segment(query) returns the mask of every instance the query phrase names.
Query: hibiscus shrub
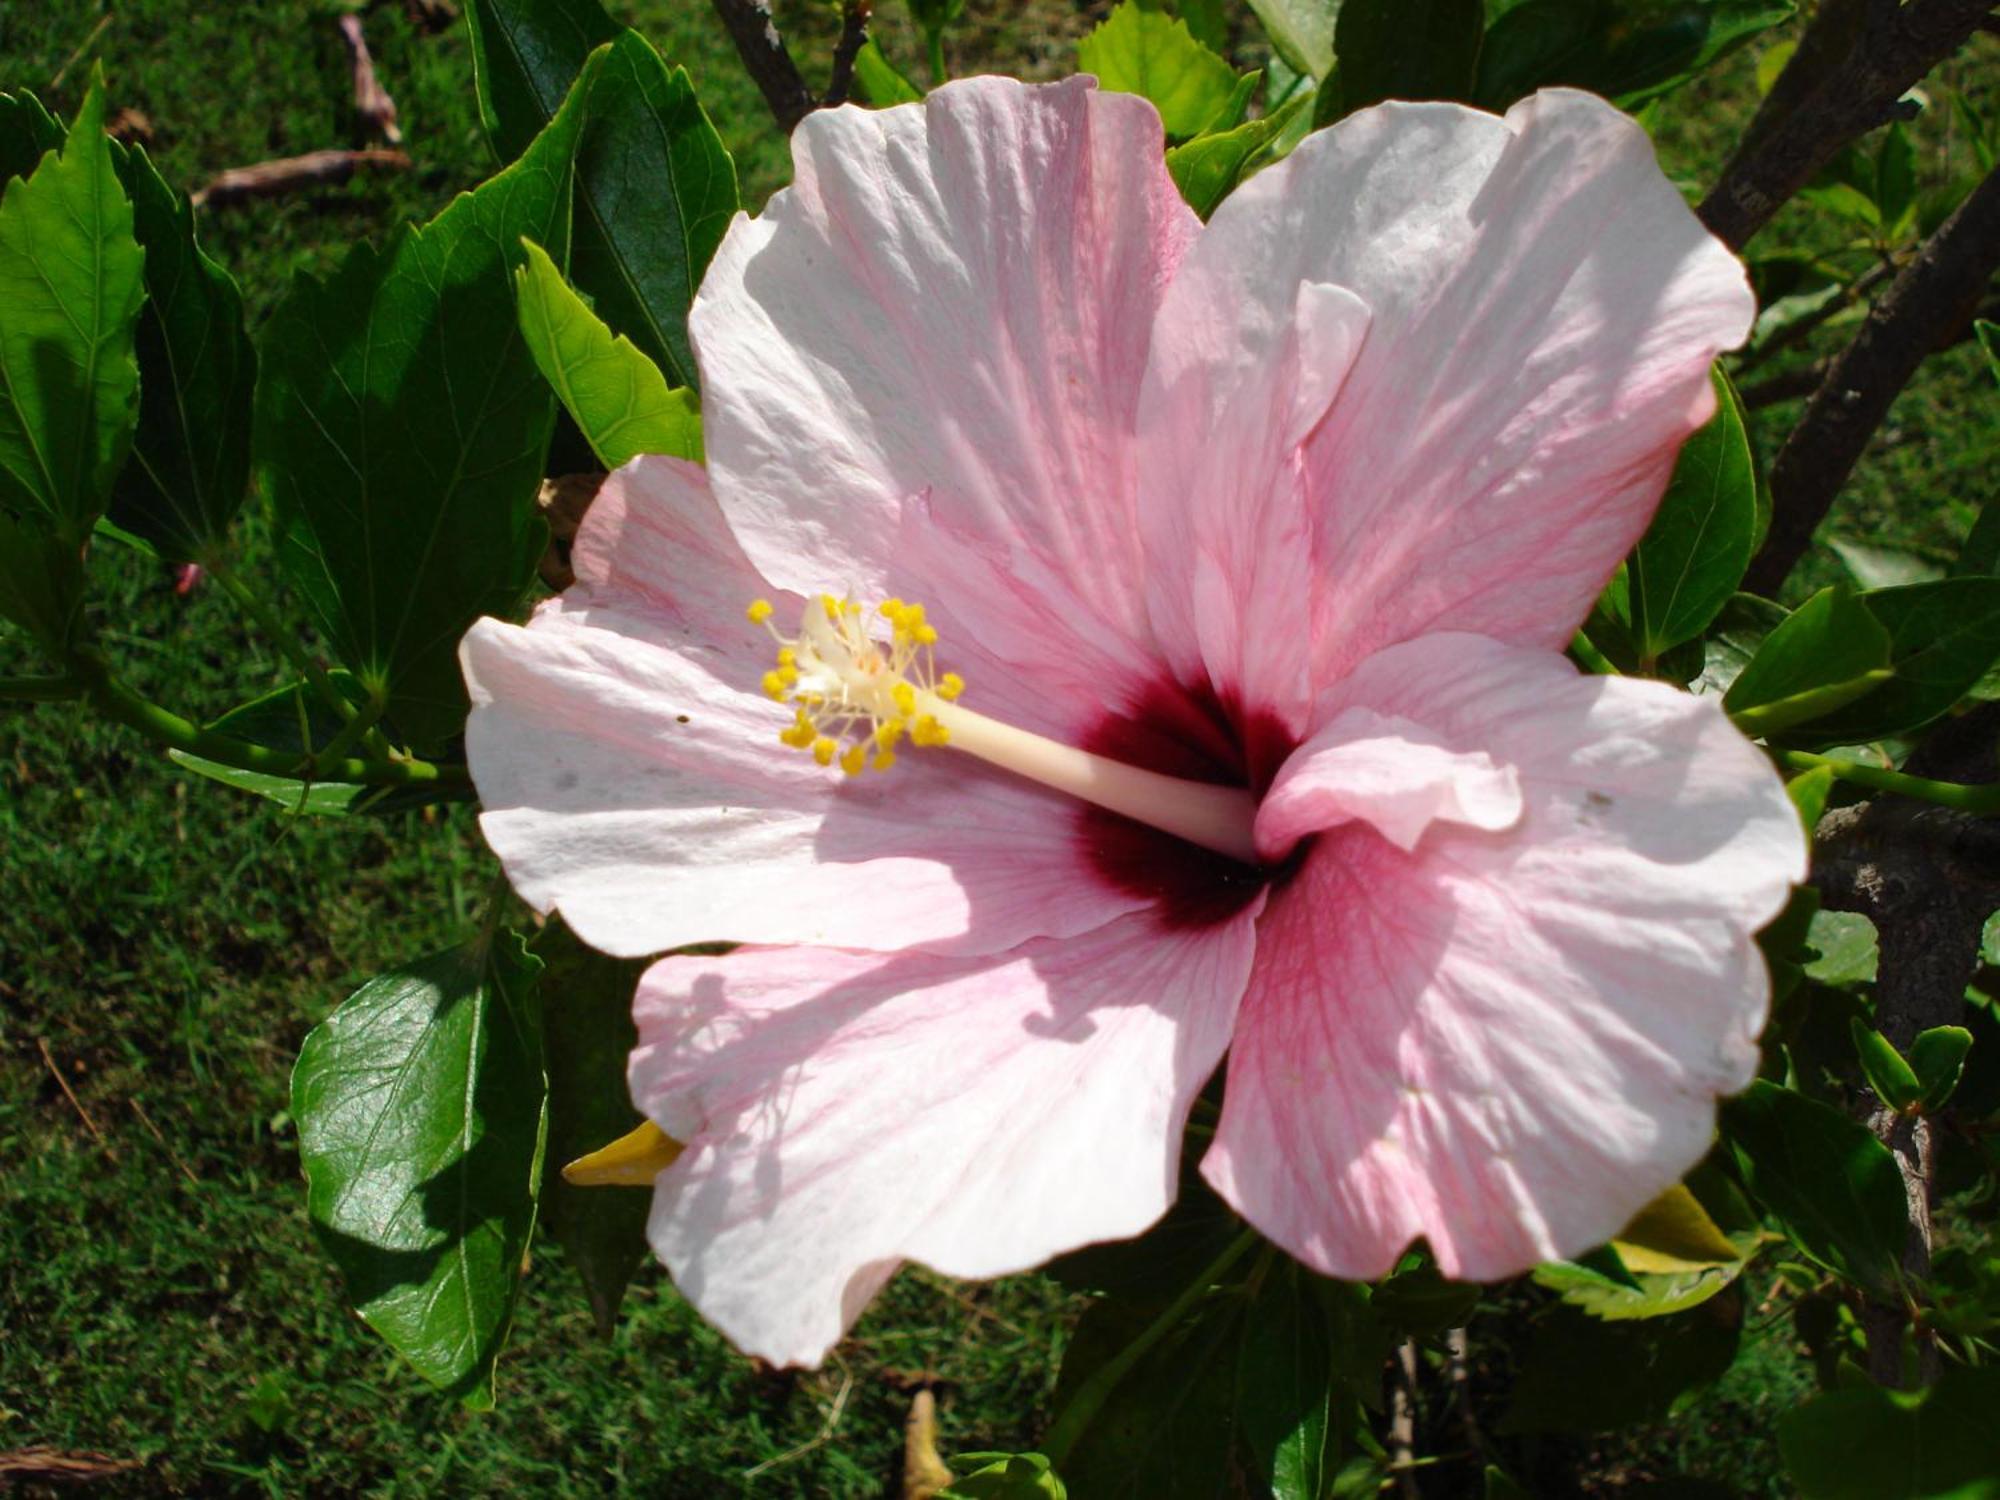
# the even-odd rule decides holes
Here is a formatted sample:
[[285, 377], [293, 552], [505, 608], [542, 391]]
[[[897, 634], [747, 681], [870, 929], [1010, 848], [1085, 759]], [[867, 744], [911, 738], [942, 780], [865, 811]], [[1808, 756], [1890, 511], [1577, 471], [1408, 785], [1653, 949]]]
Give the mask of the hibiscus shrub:
[[[485, 1401], [535, 1237], [552, 1234], [606, 1328], [650, 1242], [684, 1295], [750, 1356], [816, 1364], [903, 1260], [975, 1277], [1039, 1267], [1086, 1295], [1037, 1454], [911, 1454], [911, 1495], [1569, 1493], [1581, 1438], [1669, 1419], [1762, 1341], [1783, 1343], [1820, 1385], [1766, 1435], [1807, 1497], [2000, 1493], [1992, 1221], [2000, 1190], [2000, 1018], [1995, 1015], [2000, 506], [1951, 495], [1964, 544], [1945, 566], [1860, 551], [1857, 588], [1800, 559], [1893, 398], [1933, 350], [1984, 338], [2000, 246], [2000, 135], [1980, 98], [1920, 84], [1987, 24], [1986, 0], [1826, 0], [1812, 12], [1740, 0], [1188, 0], [1112, 7], [1057, 84], [946, 78], [958, 3], [913, 3], [932, 77], [899, 74], [850, 0], [822, 93], [748, 0], [715, 0], [793, 148], [794, 180], [753, 217], [690, 77], [589, 0], [468, 0], [479, 108], [500, 168], [438, 215], [297, 284], [256, 341], [184, 198], [105, 128], [101, 83], [65, 127], [28, 95], [0, 101], [0, 614], [47, 659], [0, 698], [88, 701], [207, 785], [328, 818], [476, 798], [500, 869], [480, 929], [361, 987], [304, 1041], [292, 1088], [309, 1208], [360, 1316], [437, 1387]], [[160, 704], [134, 691], [89, 604], [91, 551], [113, 545], [206, 571], [287, 654], [297, 680], [238, 706]], [[1754, 40], [1764, 104], [1699, 208], [1658, 170], [1647, 135], [1705, 69]], [[1852, 223], [1847, 247], [1737, 257], [1799, 195]], [[237, 574], [230, 527], [254, 489], [281, 536], [282, 579]], [[1774, 454], [1752, 445], [1749, 407], [1810, 396]], [[1945, 179], [1919, 187], [1912, 130], [1951, 117]]]

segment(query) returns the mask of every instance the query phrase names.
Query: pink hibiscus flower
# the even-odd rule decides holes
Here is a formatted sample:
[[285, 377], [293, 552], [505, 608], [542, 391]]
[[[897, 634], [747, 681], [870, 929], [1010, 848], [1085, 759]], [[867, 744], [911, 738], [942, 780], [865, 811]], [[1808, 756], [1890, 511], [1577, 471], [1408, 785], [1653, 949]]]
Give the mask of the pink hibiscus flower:
[[484, 830], [524, 898], [620, 956], [731, 939], [727, 956], [665, 956], [639, 985], [633, 1098], [686, 1151], [657, 1177], [650, 1235], [681, 1291], [742, 1348], [777, 1363], [815, 1363], [905, 1259], [965, 1278], [1019, 1271], [1083, 1243], [1140, 1233], [1169, 1206], [1189, 1106], [1227, 1053], [1221, 1120], [1201, 1170], [1253, 1226], [1321, 1273], [1373, 1278], [1421, 1235], [1448, 1276], [1492, 1279], [1603, 1241], [1706, 1151], [1716, 1099], [1752, 1077], [1769, 983], [1752, 937], [1806, 872], [1803, 834], [1775, 773], [1714, 705], [1657, 683], [1579, 676], [1560, 652], [1656, 505], [1681, 442], [1712, 410], [1707, 368], [1753, 318], [1744, 273], [1663, 178], [1640, 128], [1592, 96], [1548, 91], [1499, 118], [1456, 106], [1386, 104], [1317, 134], [1237, 192], [1204, 228], [1174, 192], [1153, 108], [1080, 79], [1041, 88], [977, 78], [900, 109], [815, 113], [794, 135], [796, 183], [728, 233], [695, 305], [709, 466], [643, 458], [608, 481], [576, 542], [577, 585], [520, 628], [483, 620], [463, 645]]

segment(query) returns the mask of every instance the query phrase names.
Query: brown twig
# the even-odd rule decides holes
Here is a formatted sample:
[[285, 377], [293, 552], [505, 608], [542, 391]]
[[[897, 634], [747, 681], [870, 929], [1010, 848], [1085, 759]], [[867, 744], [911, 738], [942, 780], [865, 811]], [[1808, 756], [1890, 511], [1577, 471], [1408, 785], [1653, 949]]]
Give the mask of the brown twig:
[[844, 10], [842, 30], [834, 50], [827, 92], [822, 101], [825, 107], [834, 107], [846, 102], [851, 91], [855, 62], [861, 49], [867, 42], [872, 15], [872, 0], [847, 0]]
[[359, 150], [325, 150], [224, 171], [191, 196], [195, 206], [221, 207], [259, 197], [273, 196], [313, 186], [343, 184], [359, 169], [400, 170], [410, 168], [410, 158], [401, 150], [374, 148]]
[[[1825, 814], [1816, 831], [1813, 879], [1828, 909], [1862, 912], [1875, 924], [1880, 948], [1875, 1017], [1877, 1027], [1901, 1051], [1923, 1030], [1961, 1020], [1966, 986], [1978, 966], [1983, 923], [2000, 902], [2000, 821], [1887, 796]], [[1917, 1286], [1928, 1278], [1932, 1246], [1930, 1198], [1935, 1175], [1934, 1138], [1928, 1120], [1876, 1107], [1869, 1122], [1896, 1157], [1904, 1182], [1911, 1220], [1901, 1268]], [[2000, 742], [2000, 704], [1988, 704], [1942, 726], [1909, 760], [1914, 773], [1975, 784], [1996, 781], [1995, 748]], [[1901, 1299], [1870, 1299], [1863, 1308], [1871, 1377], [1888, 1387], [1904, 1385], [1903, 1341], [1910, 1311]], [[1919, 1327], [1916, 1337], [1918, 1384], [1929, 1384], [1939, 1372], [1938, 1352], [1929, 1332]]]
[[172, 1147], [136, 1098], [128, 1098], [127, 1103], [145, 1128], [174, 1165], [190, 1184], [198, 1188], [201, 1182]]
[[1827, 0], [1806, 30], [1793, 57], [1699, 211], [1706, 225], [1733, 248], [1739, 249], [1838, 152], [1861, 135], [1895, 117], [1901, 96], [1972, 35], [1992, 10], [1992, 0]]
[[116, 12], [108, 8], [92, 29], [61, 65], [51, 80], [48, 88], [51, 93], [59, 89], [71, 70], [88, 52], [111, 24]]
[[1773, 462], [1770, 475], [1773, 515], [1769, 536], [1746, 576], [1745, 588], [1772, 596], [1804, 552], [1877, 427], [1924, 357], [1964, 328], [2000, 259], [2000, 170], [1989, 174], [1920, 250], [1870, 312], [1853, 342], [1839, 355]]
[[1406, 1339], [1400, 1344], [1392, 1369], [1392, 1378], [1389, 1438], [1392, 1471], [1398, 1475], [1399, 1492], [1408, 1500], [1416, 1500], [1420, 1495], [1415, 1476], [1415, 1393], [1417, 1382], [1417, 1356], [1414, 1340]]
[[339, 16], [338, 25], [349, 51], [352, 64], [354, 108], [357, 115], [364, 120], [391, 145], [399, 145], [404, 137], [398, 123], [396, 104], [378, 79], [359, 16], [350, 12]]
[[1451, 1386], [1458, 1405], [1461, 1426], [1468, 1448], [1475, 1454], [1483, 1456], [1487, 1449], [1477, 1416], [1471, 1382], [1468, 1335], [1465, 1326], [1450, 1328], [1446, 1335]]
[[46, 1038], [38, 1038], [38, 1044], [43, 1061], [91, 1136], [113, 1160], [117, 1160], [117, 1153], [73, 1090], [70, 1084], [55, 1060]]
[[712, 0], [713, 8], [728, 30], [741, 60], [762, 93], [778, 124], [788, 134], [817, 104], [775, 26], [766, 0]]
[[[1763, 380], [1739, 385], [1738, 393], [1746, 407], [1753, 410], [1810, 395], [1822, 385], [1835, 364], [1835, 356], [1829, 356], [1770, 376]], [[1936, 346], [1931, 352], [1937, 353], [1971, 341], [1975, 336], [1974, 323], [1979, 320], [1991, 321], [2000, 317], [2000, 301], [1991, 301], [1982, 305], [1960, 330]]]

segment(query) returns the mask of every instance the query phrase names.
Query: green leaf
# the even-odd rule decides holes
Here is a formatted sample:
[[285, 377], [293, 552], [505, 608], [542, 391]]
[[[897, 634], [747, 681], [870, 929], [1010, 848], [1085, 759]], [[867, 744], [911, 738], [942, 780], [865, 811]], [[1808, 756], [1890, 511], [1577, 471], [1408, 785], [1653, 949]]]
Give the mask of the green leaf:
[[1806, 1500], [1987, 1500], [2000, 1493], [2000, 1425], [1993, 1416], [2000, 1408], [2000, 1367], [1950, 1368], [1929, 1391], [1905, 1392], [1864, 1385], [1822, 1393], [1780, 1418], [1778, 1446], [1799, 1493]]
[[241, 298], [233, 278], [203, 252], [196, 240], [192, 209], [161, 177], [142, 148], [119, 152], [119, 173], [133, 204], [137, 240], [144, 249], [147, 301], [135, 331], [142, 392], [132, 454], [112, 493], [109, 519], [174, 561], [194, 560], [224, 534], [245, 499], [248, 486], [256, 357], [244, 324]]
[[1227, 130], [1204, 135], [1167, 150], [1166, 163], [1184, 199], [1205, 221], [1248, 174], [1258, 153], [1283, 131], [1293, 118], [1309, 106], [1311, 94], [1298, 94], [1271, 114]]
[[1546, 82], [1581, 75], [1605, 46], [1603, 8], [1598, 0], [1525, 0], [1507, 10], [1487, 28], [1479, 55], [1474, 100], [1482, 107], [1499, 113]]
[[1831, 767], [1822, 764], [1802, 773], [1787, 782], [1787, 793], [1798, 812], [1809, 837], [1815, 832], [1836, 783]]
[[1342, 1397], [1336, 1380], [1330, 1329], [1309, 1283], [1311, 1275], [1292, 1262], [1275, 1267], [1247, 1312], [1238, 1358], [1236, 1406], [1244, 1442], [1271, 1494], [1282, 1500], [1315, 1500], [1325, 1492], [1341, 1461]]
[[1697, 690], [1705, 694], [1725, 694], [1772, 631], [1789, 617], [1788, 611], [1772, 601], [1750, 594], [1736, 594], [1722, 607], [1703, 640], [1704, 663]]
[[1592, 1433], [1667, 1418], [1679, 1404], [1717, 1379], [1730, 1366], [1739, 1340], [1736, 1316], [1717, 1316], [1725, 1304], [1716, 1302], [1680, 1316], [1639, 1321], [1604, 1321], [1568, 1307], [1555, 1308], [1528, 1345], [1501, 1430], [1507, 1433], [1559, 1432]]
[[855, 60], [855, 77], [868, 102], [877, 108], [922, 101], [923, 91], [890, 62], [872, 36], [860, 47]]
[[687, 312], [706, 267], [739, 205], [734, 164], [696, 97], [684, 68], [668, 68], [642, 36], [612, 22], [594, 0], [473, 0], [466, 10], [473, 34], [475, 80], [487, 133], [501, 157], [510, 161], [554, 117], [594, 48], [612, 44], [591, 91], [582, 139], [577, 151], [575, 233], [567, 267], [570, 276], [612, 328], [629, 336], [675, 385], [698, 388], [698, 374], [686, 328]]
[[610, 1335], [624, 1291], [647, 1253], [646, 1226], [652, 1197], [647, 1188], [612, 1186], [579, 1187], [562, 1180], [561, 1166], [624, 1136], [642, 1121], [625, 1086], [626, 1063], [638, 1040], [631, 1013], [632, 998], [645, 962], [613, 959], [586, 947], [558, 920], [552, 919], [535, 940], [533, 951], [545, 966], [538, 991], [548, 1021], [545, 1036], [549, 1097], [548, 1148], [542, 1194], [542, 1218], [580, 1278], [600, 1334]]
[[1717, 1226], [1695, 1195], [1684, 1185], [1677, 1184], [1653, 1200], [1619, 1233], [1614, 1242], [1623, 1263], [1634, 1272], [1674, 1272], [1730, 1263], [1741, 1258], [1740, 1249]]
[[36, 638], [58, 659], [75, 642], [84, 590], [82, 548], [35, 526], [16, 521], [0, 508], [0, 617], [12, 622]]
[[1323, 124], [1385, 100], [1471, 100], [1484, 24], [1483, 0], [1341, 0], [1336, 27], [1337, 87], [1332, 79], [1322, 88], [1316, 123]]
[[1195, 40], [1182, 21], [1159, 10], [1143, 9], [1131, 0], [1124, 0], [1106, 19], [1077, 43], [1079, 71], [1095, 74], [1104, 90], [1142, 95], [1157, 107], [1169, 137], [1186, 138], [1198, 135], [1229, 108], [1238, 82], [1231, 65]]
[[1726, 1290], [1742, 1274], [1758, 1244], [1757, 1234], [1739, 1234], [1733, 1238], [1740, 1255], [1735, 1261], [1676, 1272], [1648, 1273], [1631, 1277], [1629, 1287], [1603, 1274], [1582, 1260], [1544, 1263], [1532, 1272], [1535, 1283], [1559, 1294], [1564, 1302], [1593, 1317], [1610, 1322], [1646, 1320], [1678, 1314], [1699, 1306]]
[[349, 1297], [360, 1316], [432, 1383], [470, 1393], [489, 1377], [507, 1327], [534, 1218], [547, 1121], [534, 979], [539, 966], [511, 933], [454, 948], [368, 982], [307, 1037], [292, 1079], [292, 1098], [312, 1220], [347, 1281]]
[[63, 128], [31, 93], [24, 91], [18, 95], [0, 93], [0, 187], [17, 177], [24, 177], [33, 172], [46, 153], [60, 148], [64, 138]]
[[2000, 325], [1985, 319], [1975, 320], [1976, 335], [1988, 362], [1988, 366], [1996, 380], [2000, 382]]
[[1758, 1080], [1743, 1094], [1722, 1105], [1722, 1123], [1750, 1193], [1780, 1221], [1792, 1242], [1810, 1258], [1851, 1280], [1885, 1291], [1895, 1286], [1908, 1228], [1905, 1192], [1893, 1155], [1866, 1127], [1837, 1110], [1765, 1080]]
[[529, 241], [526, 261], [515, 273], [520, 327], [537, 366], [606, 469], [616, 469], [641, 454], [665, 454], [699, 463], [703, 457], [699, 408], [691, 390], [669, 388], [657, 367], [623, 335], [614, 336], [567, 283], [545, 251]]
[[1448, 1281], [1433, 1265], [1419, 1264], [1398, 1271], [1374, 1286], [1371, 1303], [1374, 1314], [1387, 1325], [1408, 1336], [1429, 1337], [1467, 1322], [1477, 1304], [1481, 1289], [1477, 1284]]
[[[1227, 1299], [1208, 1303], [1156, 1344], [1119, 1380], [1073, 1447], [1058, 1459], [1066, 1482], [1080, 1496], [1133, 1500], [1158, 1496], [1225, 1496], [1236, 1440], [1235, 1347], [1241, 1320]], [[1158, 1306], [1107, 1298], [1084, 1313], [1066, 1349], [1053, 1404], [1060, 1413], [1080, 1385], [1133, 1342], [1157, 1315]]]
[[1653, 661], [1671, 647], [1699, 636], [1730, 600], [1753, 555], [1758, 516], [1756, 475], [1739, 398], [1718, 364], [1712, 374], [1717, 400], [1716, 415], [1684, 444], [1662, 504], [1631, 558], [1629, 584], [1633, 631], [1643, 660]]
[[139, 373], [133, 350], [134, 327], [144, 295], [144, 256], [133, 236], [133, 210], [119, 183], [104, 125], [104, 88], [96, 82], [86, 97], [60, 152], [46, 153], [30, 175], [9, 180], [0, 199], [0, 511], [81, 549], [103, 507], [130, 445], [137, 408]]
[[1020, 1454], [972, 1453], [957, 1456], [956, 1462], [978, 1465], [938, 1493], [937, 1500], [1066, 1500], [1067, 1490], [1044, 1456], [1038, 1453]]
[[1339, 0], [1248, 0], [1278, 56], [1295, 72], [1311, 78], [1325, 79], [1334, 67], [1334, 42]]
[[1982, 506], [1951, 570], [1952, 576], [1975, 575], [1993, 575], [2000, 572], [2000, 499], [1988, 501]]
[[1820, 591], [1769, 633], [1725, 694], [1723, 707], [1747, 735], [1769, 735], [1824, 715], [1879, 689], [1890, 677], [1891, 638], [1869, 607], [1842, 585]]
[[1842, 538], [1833, 538], [1826, 544], [1840, 559], [1856, 583], [1864, 589], [1871, 590], [1932, 581], [1945, 575], [1944, 569], [1930, 559], [1905, 551], [1881, 547]]
[[1816, 719], [1810, 728], [1813, 741], [1825, 744], [1857, 744], [1919, 729], [1950, 711], [2000, 657], [2000, 578], [1967, 576], [1902, 587], [1872, 590], [1858, 597], [1889, 634], [1892, 679], [1857, 703]]
[[1849, 988], [1875, 981], [1879, 962], [1878, 938], [1873, 922], [1862, 913], [1822, 910], [1814, 913], [1808, 932], [1808, 945], [1817, 951], [1817, 956], [1806, 963], [1805, 974], [1816, 982], [1838, 988]]
[[280, 520], [285, 560], [343, 660], [404, 735], [419, 746], [442, 743], [459, 730], [468, 705], [455, 654], [458, 640], [476, 617], [512, 611], [534, 573], [547, 533], [534, 505], [554, 416], [553, 400], [517, 328], [511, 273], [525, 237], [559, 248], [567, 242], [570, 163], [581, 119], [581, 86], [569, 106], [518, 162], [452, 204], [427, 226], [405, 230], [382, 252], [359, 246], [326, 283], [302, 277], [271, 321], [265, 342], [256, 439], [260, 474]]
[[1574, 80], [1601, 93], [1628, 111], [1679, 88], [1761, 34], [1791, 18], [1796, 8], [1789, 0], [1684, 0], [1646, 8], [1637, 24], [1612, 25], [1610, 44], [1603, 58], [1584, 78]]
[[1886, 1037], [1856, 1016], [1850, 1019], [1850, 1030], [1864, 1076], [1880, 1100], [1891, 1110], [1902, 1112], [1912, 1110], [1922, 1099], [1922, 1086], [1910, 1065]]
[[1921, 1088], [1918, 1108], [1925, 1114], [1935, 1113], [1949, 1101], [1962, 1075], [1965, 1061], [1973, 1043], [1972, 1033], [1964, 1027], [1946, 1025], [1925, 1030], [1914, 1039], [1909, 1054], [1909, 1063]]
[[1875, 163], [1875, 201], [1880, 210], [1883, 229], [1892, 235], [1897, 234], [1916, 207], [1915, 161], [1914, 150], [1907, 133], [1900, 123], [1891, 123], [1878, 148]]

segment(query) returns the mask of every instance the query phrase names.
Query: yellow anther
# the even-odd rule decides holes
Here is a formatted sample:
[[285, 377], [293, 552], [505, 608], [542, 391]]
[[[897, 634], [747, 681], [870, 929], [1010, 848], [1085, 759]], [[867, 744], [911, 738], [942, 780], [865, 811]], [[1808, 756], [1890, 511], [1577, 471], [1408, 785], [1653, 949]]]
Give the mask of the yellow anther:
[[961, 676], [954, 672], [947, 672], [941, 676], [934, 690], [937, 697], [947, 702], [956, 701], [964, 691], [965, 683]]
[[877, 744], [885, 751], [892, 749], [903, 735], [905, 727], [901, 721], [886, 721], [876, 729], [874, 737]]
[[819, 597], [822, 607], [828, 619], [837, 622], [841, 614], [841, 601], [830, 594], [823, 594]]
[[905, 608], [904, 600], [892, 597], [884, 601], [878, 608], [878, 612], [885, 618], [894, 623]]
[[915, 713], [916, 705], [916, 691], [908, 682], [897, 682], [892, 689], [891, 696], [898, 713], [907, 718]]
[[797, 656], [796, 650], [790, 646], [784, 646], [777, 653], [777, 664], [781, 668], [796, 666]]
[[932, 715], [926, 714], [918, 717], [911, 728], [912, 742], [921, 747], [943, 746], [949, 742], [949, 731]]
[[762, 687], [765, 694], [774, 700], [782, 701], [788, 685], [779, 671], [775, 670], [763, 674]]
[[811, 743], [811, 751], [818, 764], [822, 766], [831, 766], [838, 747], [835, 741], [825, 736], [820, 736]]
[[911, 634], [913, 638], [918, 644], [927, 645], [935, 644], [939, 638], [939, 634], [935, 627], [925, 624], [920, 624], [912, 629]]
[[751, 623], [762, 624], [774, 614], [774, 605], [768, 600], [759, 598], [751, 602], [746, 609], [746, 616]]
[[856, 743], [840, 755], [840, 766], [844, 773], [850, 776], [858, 776], [865, 768], [867, 757], [865, 746]]
[[787, 687], [795, 685], [799, 679], [799, 674], [796, 667], [787, 664], [779, 666], [776, 673]]
[[884, 749], [877, 752], [872, 762], [874, 770], [885, 771], [891, 768], [895, 764], [896, 758], [894, 751]]

